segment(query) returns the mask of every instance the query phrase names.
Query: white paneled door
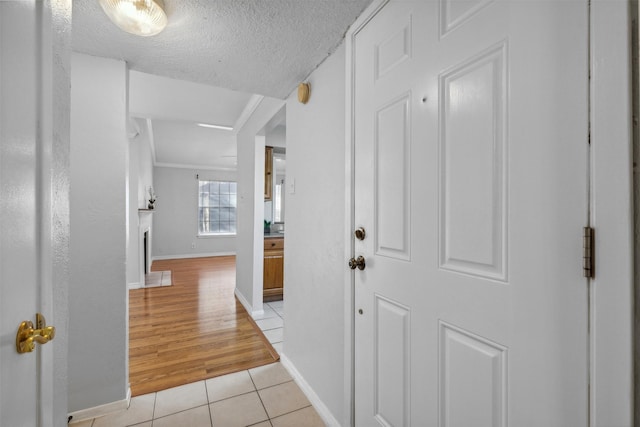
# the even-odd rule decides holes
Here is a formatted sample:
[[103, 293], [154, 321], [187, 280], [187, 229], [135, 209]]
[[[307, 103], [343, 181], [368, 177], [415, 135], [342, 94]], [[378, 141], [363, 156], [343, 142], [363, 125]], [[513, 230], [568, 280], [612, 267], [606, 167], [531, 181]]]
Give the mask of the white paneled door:
[[588, 282], [582, 277], [581, 232], [587, 221], [588, 191], [588, 10], [586, 1], [423, 0], [419, 1], [392, 0], [354, 35], [355, 226], [365, 228], [366, 238], [355, 241], [355, 255], [366, 259], [365, 270], [355, 269], [355, 420], [357, 426], [474, 427], [586, 427], [588, 414]]
[[[70, 2], [24, 1], [0, 1], [0, 427], [43, 427], [67, 425], [66, 352], [66, 293], [61, 290], [67, 279], [68, 241], [69, 77]], [[31, 335], [41, 342], [54, 338], [45, 344], [36, 344], [32, 352], [19, 353], [16, 339], [19, 326], [24, 321], [33, 322]], [[38, 325], [35, 313], [42, 313], [47, 323]], [[57, 326], [56, 335], [44, 326]], [[21, 348], [30, 349], [28, 340]]]

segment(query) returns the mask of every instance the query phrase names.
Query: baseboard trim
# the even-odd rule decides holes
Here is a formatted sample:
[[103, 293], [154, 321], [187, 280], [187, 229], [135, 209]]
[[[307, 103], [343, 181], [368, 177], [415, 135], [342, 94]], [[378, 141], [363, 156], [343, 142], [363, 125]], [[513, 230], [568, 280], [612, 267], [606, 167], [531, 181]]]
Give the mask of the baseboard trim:
[[129, 283], [128, 285], [128, 289], [130, 290], [135, 289], [139, 289], [144, 287], [138, 282], [134, 282], [136, 283]]
[[260, 316], [264, 314], [264, 310], [253, 310], [252, 306], [244, 296], [238, 289], [239, 288], [235, 288], [234, 293], [245, 309], [250, 315], [254, 320], [256, 316]]
[[129, 407], [131, 399], [131, 389], [127, 388], [127, 395], [125, 399], [90, 408], [85, 409], [67, 414], [71, 417], [71, 422], [79, 422], [107, 415], [118, 411], [127, 409]]
[[306, 396], [318, 414], [328, 427], [341, 427], [341, 425], [335, 418], [328, 408], [311, 387], [284, 353], [280, 353], [280, 361]]
[[204, 253], [182, 254], [155, 256], [152, 257], [152, 261], [161, 260], [178, 259], [197, 258], [208, 257], [231, 256], [235, 256], [237, 252], [233, 251], [234, 252], [224, 252]]

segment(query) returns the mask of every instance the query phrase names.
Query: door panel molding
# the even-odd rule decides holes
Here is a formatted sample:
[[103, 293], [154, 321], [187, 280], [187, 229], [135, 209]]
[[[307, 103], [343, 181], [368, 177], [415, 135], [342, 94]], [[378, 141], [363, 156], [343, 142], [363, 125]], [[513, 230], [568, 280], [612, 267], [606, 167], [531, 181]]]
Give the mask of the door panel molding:
[[[411, 92], [408, 92], [387, 103], [378, 109], [375, 115], [374, 152], [374, 179], [375, 209], [374, 216], [375, 230], [374, 234], [376, 255], [405, 260], [411, 260], [411, 234], [410, 196], [411, 188], [411, 110], [410, 106]], [[385, 163], [392, 163], [391, 167], [380, 169], [380, 159], [385, 159]]]
[[[410, 403], [411, 399], [410, 386], [411, 377], [410, 358], [411, 338], [410, 334], [411, 326], [411, 308], [380, 295], [375, 295], [374, 312], [374, 327], [375, 331], [374, 346], [374, 406], [375, 419], [383, 426], [401, 426], [410, 425]], [[391, 370], [380, 368], [392, 366]], [[397, 405], [394, 400], [399, 400], [401, 404]]]
[[439, 0], [440, 30], [440, 37], [443, 37], [468, 21], [476, 14], [493, 2], [495, 0], [480, 0], [470, 1], [448, 0]]
[[395, 68], [405, 61], [411, 58], [412, 54], [412, 16], [409, 16], [408, 23], [386, 40], [375, 47], [375, 80], [379, 80], [391, 72]]
[[501, 427], [507, 427], [508, 348], [469, 331], [440, 320], [439, 325], [439, 419], [440, 427], [462, 427], [474, 425]]
[[[507, 223], [508, 199], [508, 170], [506, 162], [508, 155], [507, 125], [508, 121], [507, 42], [506, 40], [441, 73], [439, 78], [440, 104], [440, 163], [440, 214], [439, 237], [440, 267], [445, 270], [503, 281], [507, 281], [508, 228]], [[474, 198], [462, 196], [463, 191], [475, 194]]]

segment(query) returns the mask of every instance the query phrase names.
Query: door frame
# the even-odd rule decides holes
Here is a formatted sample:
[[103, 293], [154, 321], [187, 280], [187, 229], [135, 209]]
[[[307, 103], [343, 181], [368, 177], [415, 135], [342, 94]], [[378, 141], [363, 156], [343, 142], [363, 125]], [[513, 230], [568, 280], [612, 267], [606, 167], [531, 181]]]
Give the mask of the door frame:
[[[68, 321], [69, 243], [70, 100], [71, 11], [71, 0], [53, 1], [34, 1], [21, 5], [33, 15], [33, 20], [29, 19], [25, 31], [32, 31], [36, 41], [33, 46], [23, 44], [21, 39], [14, 41], [19, 48], [30, 53], [36, 66], [34, 73], [36, 81], [20, 81], [15, 84], [31, 84], [30, 94], [35, 95], [37, 107], [28, 111], [26, 116], [33, 124], [27, 131], [35, 133], [36, 152], [32, 153], [36, 158], [35, 194], [34, 205], [36, 226], [34, 230], [35, 249], [38, 258], [34, 267], [38, 272], [36, 287], [37, 309], [47, 317], [47, 324], [55, 326], [57, 331], [55, 339], [44, 348], [38, 348], [32, 353], [16, 357], [29, 358], [39, 379], [34, 396], [23, 396], [29, 402], [38, 426], [67, 426], [68, 404]], [[16, 327], [24, 318], [13, 319]], [[19, 288], [21, 283], [4, 285]]]
[[[591, 226], [596, 229], [596, 277], [589, 282], [590, 308], [590, 395], [589, 416], [591, 426], [633, 426], [633, 230], [632, 145], [631, 130], [632, 118], [631, 77], [631, 9], [628, 1], [591, 0], [589, 38], [591, 78], [590, 94], [591, 149], [590, 160], [591, 177], [590, 206]], [[355, 228], [355, 127], [354, 93], [355, 65], [355, 37], [390, 0], [374, 0], [370, 6], [363, 12], [346, 33], [345, 130], [345, 260], [354, 256], [354, 242], [352, 233]], [[344, 369], [344, 414], [343, 425], [354, 425], [355, 391], [355, 274], [345, 268], [344, 278], [345, 342]], [[626, 64], [626, 68], [617, 65]]]
[[[591, 150], [591, 185], [590, 210], [591, 226], [595, 228], [596, 251], [595, 279], [591, 280], [590, 297], [591, 332], [590, 337], [590, 418], [592, 426], [633, 426], [633, 343], [633, 296], [634, 292], [633, 237], [632, 128], [631, 51], [631, 7], [628, 1], [593, 0], [591, 4], [590, 15], [591, 84], [590, 93]], [[626, 68], [618, 65], [626, 63]]]
[[41, 117], [42, 143], [46, 143], [43, 165], [49, 173], [42, 176], [43, 196], [41, 202], [48, 204], [49, 211], [43, 211], [41, 230], [46, 236], [42, 259], [46, 260], [41, 267], [50, 281], [42, 284], [42, 310], [52, 315], [51, 323], [57, 327], [56, 340], [52, 342], [52, 355], [48, 365], [40, 365], [44, 399], [50, 399], [40, 402], [41, 420], [44, 425], [62, 426], [67, 424], [68, 410], [69, 297], [68, 293], [70, 277], [69, 264], [70, 230], [70, 160], [71, 58], [72, 0], [35, 2], [41, 8], [42, 30], [42, 100]]

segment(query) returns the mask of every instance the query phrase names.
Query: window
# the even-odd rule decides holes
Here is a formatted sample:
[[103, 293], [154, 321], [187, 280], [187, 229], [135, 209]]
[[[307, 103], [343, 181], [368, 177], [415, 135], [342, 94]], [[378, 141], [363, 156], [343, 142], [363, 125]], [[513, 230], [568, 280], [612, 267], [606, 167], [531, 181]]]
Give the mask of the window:
[[199, 180], [199, 189], [198, 222], [199, 226], [198, 235], [212, 235], [235, 234], [236, 230], [237, 188], [237, 182], [213, 181], [205, 181]]
[[274, 202], [274, 222], [283, 222], [282, 207], [282, 196], [283, 182], [275, 185]]

